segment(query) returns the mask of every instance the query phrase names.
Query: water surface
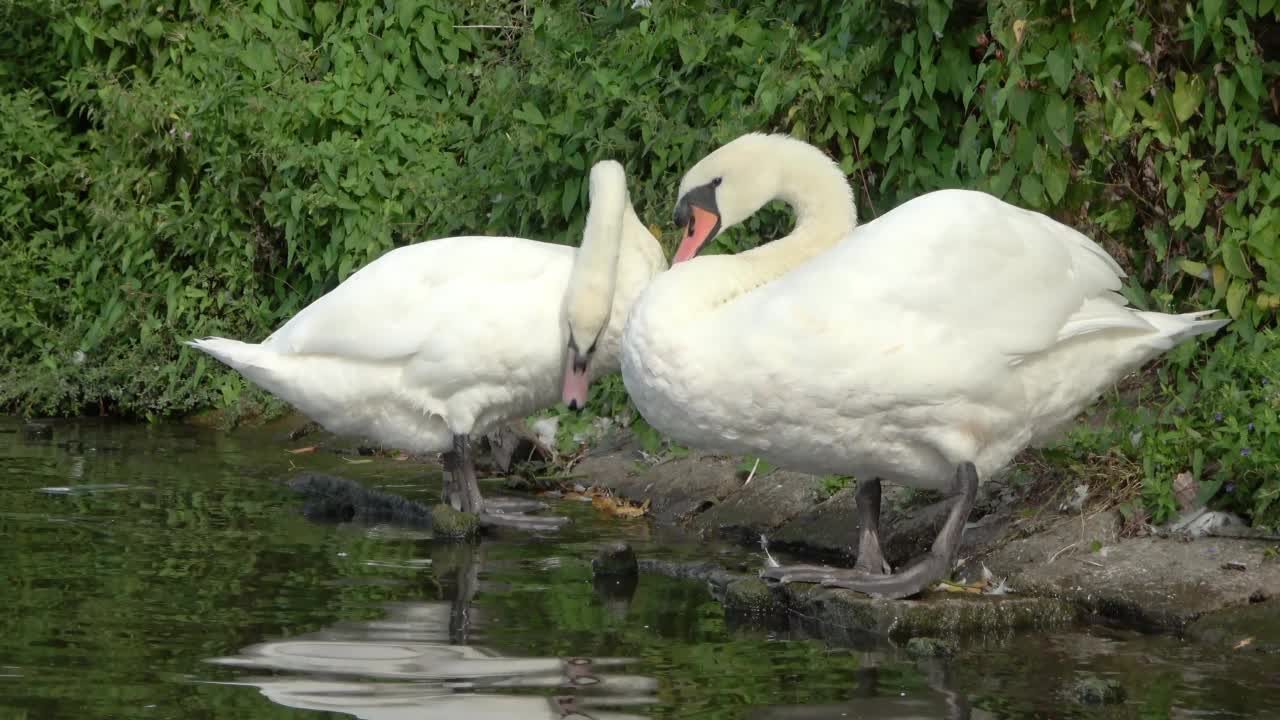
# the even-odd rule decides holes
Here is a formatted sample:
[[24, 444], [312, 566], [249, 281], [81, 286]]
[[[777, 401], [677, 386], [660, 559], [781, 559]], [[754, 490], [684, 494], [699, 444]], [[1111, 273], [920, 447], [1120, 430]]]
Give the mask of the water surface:
[[[436, 543], [422, 533], [395, 528], [313, 524], [299, 515], [300, 502], [275, 481], [305, 469], [333, 473], [426, 501], [438, 494], [439, 480], [425, 465], [348, 453], [290, 454], [281, 429], [223, 433], [177, 426], [141, 426], [86, 421], [55, 423], [51, 438], [25, 437], [14, 418], [0, 421], [0, 718], [534, 718], [874, 718], [1280, 718], [1280, 658], [1216, 650], [1175, 640], [1091, 629], [969, 641], [954, 660], [915, 662], [887, 642], [848, 647], [801, 628], [765, 626], [727, 617], [703, 584], [644, 574], [636, 584], [592, 582], [589, 559], [606, 539], [626, 539], [644, 556], [704, 558], [722, 547], [655, 534], [644, 521], [609, 520], [584, 504], [559, 505], [577, 524], [554, 537], [514, 535], [464, 545]], [[1087, 674], [1117, 681], [1127, 694], [1124, 703], [1090, 708], [1064, 699], [1068, 687]]]

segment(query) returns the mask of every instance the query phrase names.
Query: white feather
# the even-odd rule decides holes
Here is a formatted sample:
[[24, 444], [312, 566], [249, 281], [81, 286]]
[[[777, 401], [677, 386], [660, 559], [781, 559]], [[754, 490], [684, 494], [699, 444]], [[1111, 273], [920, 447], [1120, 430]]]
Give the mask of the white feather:
[[[389, 251], [300, 312], [258, 345], [217, 337], [187, 343], [215, 357], [335, 433], [357, 436], [417, 453], [449, 450], [453, 436], [483, 433], [501, 421], [525, 416], [558, 402], [568, 334], [565, 299], [571, 276], [602, 291], [582, 295], [609, 308], [598, 314], [605, 326], [591, 366], [594, 377], [617, 371], [621, 330], [631, 304], [652, 277], [667, 267], [660, 246], [636, 216], [628, 200], [621, 166], [606, 160], [592, 172], [592, 201], [584, 241], [594, 259], [577, 262], [583, 250], [515, 237], [472, 236], [437, 239]], [[606, 222], [607, 214], [623, 219]]]
[[764, 458], [786, 468], [818, 474], [847, 473], [928, 488], [946, 488], [958, 463], [972, 460], [985, 480], [1032, 442], [1043, 442], [1121, 376], [1185, 339], [1219, 329], [1226, 321], [1134, 311], [1120, 297], [1122, 270], [1096, 243], [1065, 225], [976, 191], [944, 190], [921, 196], [852, 231], [839, 230], [853, 215], [845, 179], [818, 150], [781, 137], [767, 152], [759, 136], [750, 136], [750, 153], [731, 142], [703, 160], [686, 177], [682, 190], [721, 178], [716, 197], [724, 227], [739, 222], [774, 197], [785, 196], [799, 205], [793, 234], [739, 255], [694, 258], [659, 276], [638, 300], [624, 338], [623, 379], [639, 411], [653, 427], [690, 446]]

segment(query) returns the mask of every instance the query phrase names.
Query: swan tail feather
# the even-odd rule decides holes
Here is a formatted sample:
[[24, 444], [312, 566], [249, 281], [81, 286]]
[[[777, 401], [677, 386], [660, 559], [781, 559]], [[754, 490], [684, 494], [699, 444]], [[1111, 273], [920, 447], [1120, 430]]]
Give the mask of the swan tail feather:
[[278, 353], [261, 344], [254, 344], [221, 337], [208, 337], [187, 341], [185, 344], [209, 355], [240, 373], [251, 381], [271, 391], [276, 392], [278, 374], [281, 369], [281, 357]]
[[1217, 312], [1213, 310], [1207, 310], [1180, 314], [1168, 314], [1152, 312], [1139, 312], [1135, 314], [1141, 317], [1155, 329], [1160, 339], [1170, 348], [1190, 338], [1204, 334], [1212, 334], [1228, 324], [1231, 319], [1202, 319]]

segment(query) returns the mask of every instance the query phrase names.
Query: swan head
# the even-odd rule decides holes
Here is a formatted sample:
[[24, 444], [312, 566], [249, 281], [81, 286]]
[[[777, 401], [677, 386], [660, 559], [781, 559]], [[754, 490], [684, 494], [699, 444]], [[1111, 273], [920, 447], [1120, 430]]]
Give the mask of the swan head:
[[693, 258], [721, 232], [747, 219], [770, 201], [783, 196], [801, 215], [808, 207], [832, 205], [828, 198], [816, 196], [829, 194], [828, 187], [839, 188], [842, 197], [838, 199], [852, 211], [853, 203], [844, 174], [831, 158], [819, 149], [803, 141], [784, 134], [748, 133], [720, 147], [695, 164], [681, 180], [673, 222], [683, 230], [681, 243], [673, 260], [673, 265]]
[[580, 411], [585, 407], [589, 391], [591, 365], [611, 317], [624, 212], [630, 205], [623, 166], [616, 161], [604, 160], [593, 165], [589, 177], [589, 208], [581, 245], [577, 253], [566, 294], [564, 308], [567, 342], [562, 398], [571, 410]]

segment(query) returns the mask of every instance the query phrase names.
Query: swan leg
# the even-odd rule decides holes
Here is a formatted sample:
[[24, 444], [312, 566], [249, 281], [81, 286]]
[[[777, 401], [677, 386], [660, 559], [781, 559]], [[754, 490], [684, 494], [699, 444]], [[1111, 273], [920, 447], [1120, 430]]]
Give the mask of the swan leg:
[[956, 557], [964, 527], [976, 497], [978, 478], [975, 466], [970, 461], [958, 465], [949, 495], [952, 501], [947, 517], [929, 552], [906, 568], [896, 574], [872, 574], [856, 569], [841, 570], [811, 566], [798, 566], [773, 568], [764, 572], [762, 576], [784, 582], [816, 582], [825, 586], [849, 589], [873, 596], [891, 599], [905, 598], [918, 594], [948, 575]]
[[456, 510], [479, 514], [483, 509], [483, 501], [480, 494], [468, 438], [462, 435], [454, 435], [453, 440], [453, 449], [442, 454], [441, 459], [446, 472], [442, 488], [442, 502]]
[[456, 476], [453, 490], [457, 495], [458, 504], [454, 505], [455, 509], [479, 515], [483, 512], [484, 506], [477, 479], [468, 436], [464, 435], [453, 435], [453, 441], [454, 453], [459, 457], [459, 468]]
[[[860, 575], [871, 576], [887, 575], [890, 569], [883, 557], [878, 537], [881, 501], [881, 482], [879, 478], [859, 482], [856, 498], [858, 517], [861, 530], [857, 562], [852, 572]], [[796, 564], [769, 568], [760, 573], [762, 577], [783, 582], [801, 582], [820, 583], [845, 571], [825, 565], [804, 565]]]
[[570, 518], [558, 516], [535, 516], [526, 513], [546, 507], [541, 503], [521, 503], [517, 501], [498, 501], [486, 504], [481, 494], [476, 474], [468, 436], [456, 434], [453, 438], [453, 450], [445, 454], [445, 462], [448, 472], [444, 490], [444, 502], [455, 509], [476, 514], [482, 527], [487, 529], [504, 528], [532, 532], [543, 532], [559, 530], [570, 523]]
[[881, 501], [881, 482], [879, 478], [873, 478], [869, 480], [860, 481], [857, 489], [856, 500], [859, 523], [861, 529], [857, 561], [854, 570], [869, 575], [887, 575], [890, 571], [889, 565], [884, 559], [879, 540]]

